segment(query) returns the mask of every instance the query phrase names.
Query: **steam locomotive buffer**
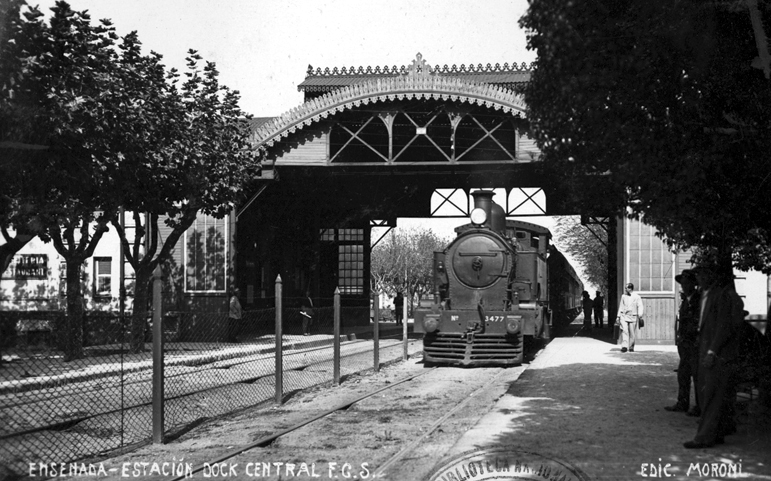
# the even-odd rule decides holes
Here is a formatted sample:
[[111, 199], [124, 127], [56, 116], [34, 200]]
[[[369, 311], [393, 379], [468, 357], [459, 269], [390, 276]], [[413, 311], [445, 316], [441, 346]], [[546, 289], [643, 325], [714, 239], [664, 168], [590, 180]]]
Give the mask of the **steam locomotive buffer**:
[[415, 315], [415, 332], [424, 332], [424, 359], [427, 364], [445, 364], [465, 366], [494, 365], [517, 365], [523, 362], [525, 336], [548, 337], [547, 269], [548, 229], [524, 222], [506, 221], [504, 209], [492, 200], [494, 193], [490, 191], [477, 191], [473, 194], [475, 206], [470, 215], [471, 224], [457, 229], [458, 237], [443, 251], [434, 253], [434, 298], [432, 307], [417, 309]]

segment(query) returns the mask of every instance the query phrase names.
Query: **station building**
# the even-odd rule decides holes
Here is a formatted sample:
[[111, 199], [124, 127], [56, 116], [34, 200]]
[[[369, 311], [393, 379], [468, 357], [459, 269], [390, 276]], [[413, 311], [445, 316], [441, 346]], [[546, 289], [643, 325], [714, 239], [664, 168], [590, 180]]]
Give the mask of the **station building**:
[[[530, 80], [528, 65], [431, 66], [419, 55], [407, 67], [309, 69], [297, 89], [305, 93], [304, 103], [275, 118], [252, 118], [253, 145], [265, 151], [267, 161], [250, 197], [222, 219], [201, 215], [176, 246], [164, 281], [164, 310], [226, 312], [228, 287], [239, 286], [245, 310], [273, 306], [279, 275], [287, 307], [309, 295], [318, 306], [331, 305], [335, 289], [340, 289], [346, 324], [369, 324], [370, 252], [376, 230], [395, 227], [397, 217], [436, 217], [440, 207], [454, 207], [459, 226], [467, 221], [470, 191], [478, 188], [493, 189], [507, 216], [574, 214], [535, 168], [540, 155], [536, 145], [521, 128], [526, 108], [513, 88]], [[603, 219], [597, 224], [608, 230], [611, 256], [611, 291], [606, 295], [611, 311], [626, 282], [634, 282], [648, 310], [640, 341], [673, 343], [678, 297], [675, 275], [688, 266], [689, 253], [671, 253], [649, 225], [628, 219]], [[64, 263], [52, 246], [34, 238], [17, 255], [0, 280], [0, 311], [60, 311], [64, 309]], [[85, 265], [82, 278], [88, 310], [116, 311], [122, 282], [133, 288], [129, 263], [121, 264], [118, 236], [110, 230]], [[737, 273], [737, 288], [751, 314], [767, 314], [768, 278], [758, 273]]]

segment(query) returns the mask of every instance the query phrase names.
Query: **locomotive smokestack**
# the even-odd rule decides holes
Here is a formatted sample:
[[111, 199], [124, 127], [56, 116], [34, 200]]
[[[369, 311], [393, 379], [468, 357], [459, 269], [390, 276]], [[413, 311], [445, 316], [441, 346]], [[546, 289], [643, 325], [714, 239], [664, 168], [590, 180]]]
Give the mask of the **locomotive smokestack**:
[[484, 210], [486, 215], [486, 219], [483, 225], [489, 228], [493, 227], [491, 223], [492, 211], [492, 205], [493, 203], [492, 198], [495, 194], [493, 191], [479, 190], [472, 193], [472, 195], [474, 198], [474, 207]]

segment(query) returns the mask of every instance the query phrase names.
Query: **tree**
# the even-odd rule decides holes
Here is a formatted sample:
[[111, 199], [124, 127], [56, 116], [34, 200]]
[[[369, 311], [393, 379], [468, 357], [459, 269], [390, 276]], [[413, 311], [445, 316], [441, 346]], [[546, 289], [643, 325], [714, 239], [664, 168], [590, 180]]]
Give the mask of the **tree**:
[[417, 229], [404, 232], [395, 231], [374, 248], [371, 254], [371, 278], [373, 290], [386, 293], [391, 297], [398, 291], [405, 293], [405, 297], [413, 301], [416, 297], [418, 302], [422, 297], [432, 294], [433, 282], [433, 252], [445, 249], [451, 240], [439, 238], [431, 229]]
[[[16, 116], [2, 121], [4, 147], [29, 146], [28, 137], [47, 147], [36, 166], [31, 161], [12, 163], [12, 188], [3, 196], [0, 223], [5, 237], [10, 226], [19, 236], [36, 234], [50, 239], [67, 264], [66, 360], [81, 357], [83, 306], [80, 278], [82, 267], [111, 223], [116, 227], [136, 272], [137, 287], [131, 345], [135, 351], [142, 349], [147, 308], [147, 287], [154, 267], [170, 257], [171, 249], [200, 212], [222, 217], [242, 195], [243, 186], [259, 171], [259, 165], [250, 149], [244, 115], [237, 106], [239, 94], [219, 85], [217, 69], [209, 63], [200, 71], [196, 65], [200, 57], [191, 51], [186, 80], [178, 90], [176, 71], [166, 72], [159, 54], [141, 55], [141, 45], [134, 31], [120, 40], [108, 19], [95, 26], [86, 12], [75, 12], [64, 2], [56, 2], [49, 24], [35, 7], [22, 11], [22, 2], [13, 3], [14, 21], [2, 24], [10, 32], [0, 54], [12, 73], [3, 77], [2, 113]], [[138, 220], [134, 245], [130, 247], [118, 218], [122, 207], [132, 211]], [[173, 232], [160, 241], [158, 223], [162, 218]], [[15, 123], [26, 125], [32, 134], [14, 127]], [[142, 249], [143, 240], [148, 239], [146, 251]]]
[[524, 90], [532, 132], [543, 153], [544, 168], [561, 182], [560, 189], [582, 212], [607, 215], [627, 214], [654, 226], [672, 248], [702, 247], [716, 251], [723, 273], [730, 273], [731, 261], [744, 268], [755, 267], [771, 273], [768, 250], [771, 215], [763, 196], [771, 179], [771, 91], [766, 34], [771, 16], [769, 1], [734, 2], [601, 0], [594, 2], [534, 0], [519, 24], [529, 31], [528, 48], [537, 50], [538, 56], [531, 80]]
[[580, 266], [585, 280], [604, 292], [608, 293], [608, 279], [607, 232], [600, 228], [590, 228], [581, 224], [579, 218], [572, 216], [558, 217], [554, 230], [554, 237], [560, 251], [572, 257]]
[[[126, 209], [133, 212], [136, 234], [131, 244], [118, 218], [114, 217], [113, 222], [121, 238], [127, 259], [135, 271], [136, 285], [132, 319], [131, 351], [139, 353], [144, 343], [144, 326], [147, 318], [150, 281], [153, 271], [171, 259], [171, 254], [179, 239], [201, 213], [220, 218], [226, 215], [243, 196], [246, 188], [260, 172], [259, 156], [251, 149], [249, 141], [250, 131], [245, 121], [247, 115], [238, 107], [239, 93], [219, 84], [219, 73], [213, 63], [207, 62], [202, 71], [199, 66], [200, 56], [191, 49], [188, 58], [186, 78], [179, 92], [174, 91], [171, 104], [159, 104], [162, 108], [154, 114], [159, 128], [158, 135], [146, 138], [142, 148], [125, 155], [121, 170], [124, 181], [118, 196]], [[160, 221], [172, 230], [164, 239], [159, 238]], [[137, 94], [144, 90], [138, 77], [136, 87]], [[168, 79], [173, 82], [178, 75], [172, 70]]]
[[[34, 7], [23, 11], [20, 3], [14, 3], [13, 18], [3, 49], [4, 64], [12, 67], [12, 74], [6, 78], [10, 87], [4, 90], [3, 111], [12, 115], [5, 125], [18, 121], [48, 148], [33, 167], [27, 162], [20, 162], [14, 170], [12, 196], [4, 205], [3, 227], [13, 226], [20, 235], [38, 234], [52, 241], [58, 253], [66, 260], [67, 280], [67, 313], [64, 331], [65, 360], [82, 357], [83, 299], [80, 278], [83, 263], [92, 254], [118, 207], [111, 193], [118, 180], [110, 167], [121, 160], [111, 133], [122, 129], [123, 105], [113, 100], [116, 59], [119, 54], [115, 46], [116, 34], [108, 20], [93, 26], [87, 12], [74, 12], [65, 2], [56, 2], [49, 24], [44, 21], [42, 13]], [[6, 138], [22, 133], [18, 128], [8, 128], [3, 133]], [[29, 230], [31, 220], [39, 228], [39, 232]]]
[[39, 92], [28, 88], [30, 57], [35, 58], [30, 45], [35, 39], [34, 29], [30, 30], [22, 16], [23, 0], [1, 0], [0, 5], [0, 175], [2, 186], [0, 190], [0, 259], [0, 274], [7, 269], [14, 255], [33, 238], [43, 232], [32, 198], [45, 196], [43, 187], [48, 170], [38, 168], [44, 161], [48, 147], [39, 143], [45, 140], [39, 129], [35, 128], [35, 118], [40, 109]]

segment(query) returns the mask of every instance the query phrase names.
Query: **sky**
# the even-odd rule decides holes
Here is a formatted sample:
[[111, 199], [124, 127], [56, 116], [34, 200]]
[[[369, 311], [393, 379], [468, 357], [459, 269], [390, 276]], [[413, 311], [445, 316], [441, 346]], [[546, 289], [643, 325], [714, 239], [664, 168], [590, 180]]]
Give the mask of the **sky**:
[[[210, 0], [70, 0], [70, 5], [76, 11], [89, 10], [93, 20], [111, 18], [120, 36], [135, 30], [148, 53], [150, 49], [162, 54], [167, 67], [184, 68], [187, 51], [195, 48], [205, 60], [216, 62], [222, 84], [241, 92], [241, 109], [257, 117], [277, 116], [303, 103], [296, 86], [304, 80], [308, 66], [319, 67], [399, 66], [409, 64], [419, 51], [430, 65], [528, 63], [535, 61], [535, 53], [526, 49], [526, 35], [517, 22], [527, 9], [527, 0], [386, 0], [230, 0], [217, 2]], [[27, 0], [47, 13], [55, 0], [39, 2]]]

